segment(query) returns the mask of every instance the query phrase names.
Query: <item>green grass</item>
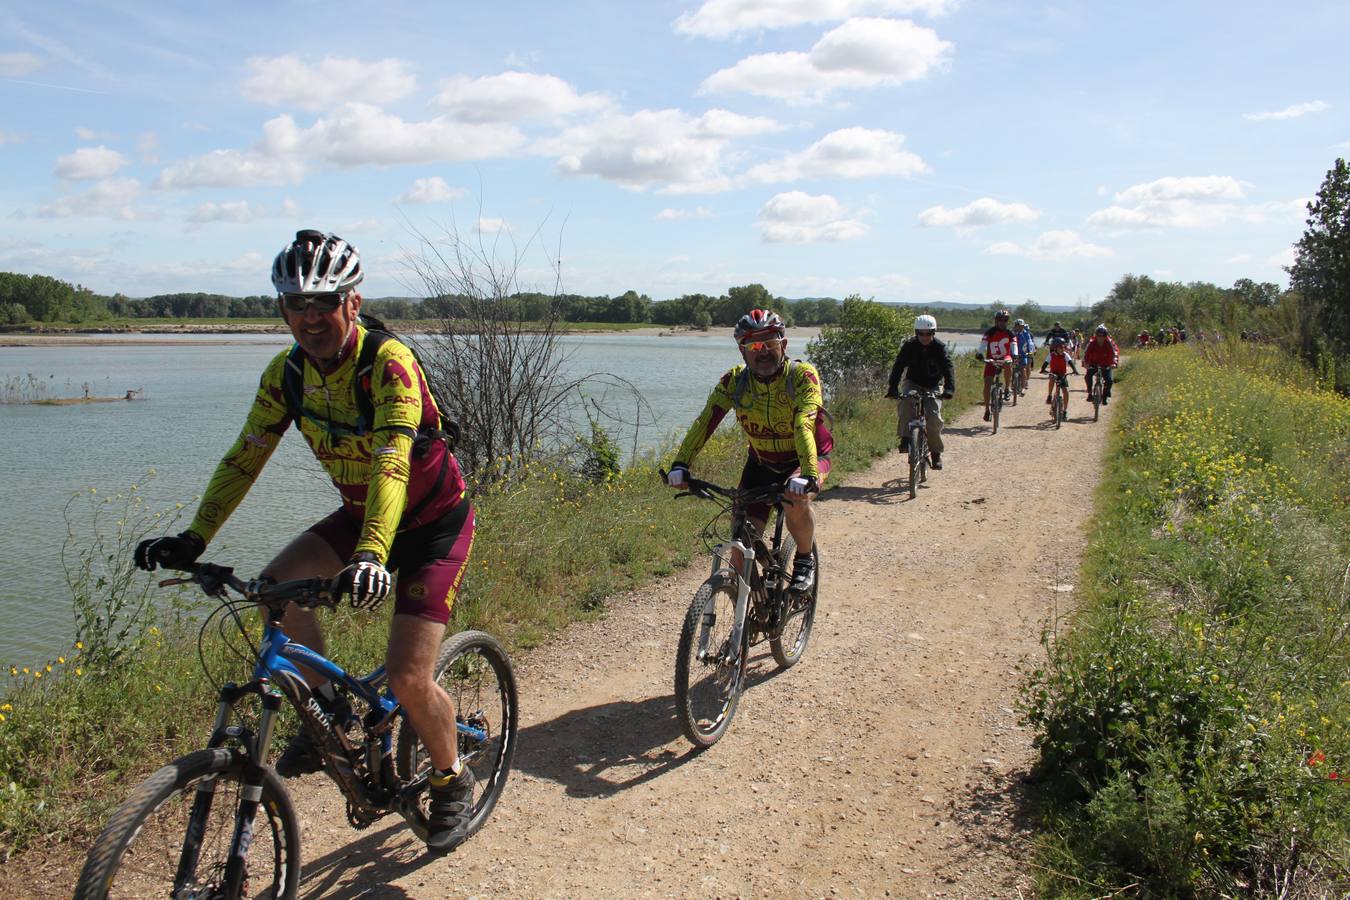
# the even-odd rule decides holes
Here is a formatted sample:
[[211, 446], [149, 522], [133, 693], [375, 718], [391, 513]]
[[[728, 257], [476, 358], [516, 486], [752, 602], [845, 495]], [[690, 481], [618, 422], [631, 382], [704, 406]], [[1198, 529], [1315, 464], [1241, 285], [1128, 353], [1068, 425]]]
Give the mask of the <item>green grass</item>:
[[1313, 379], [1275, 349], [1232, 347], [1196, 352], [1189, 348], [1139, 354], [1121, 373], [1121, 409], [1082, 574], [1082, 601], [1066, 630], [1046, 636], [1047, 659], [1026, 683], [1026, 718], [1036, 730], [1044, 834], [1039, 863], [1046, 896], [1087, 897], [1120, 892], [1159, 897], [1275, 895], [1283, 882], [1297, 887], [1293, 896], [1343, 895], [1350, 887], [1350, 614], [1345, 580], [1350, 553], [1350, 401], [1312, 388]]
[[[55, 660], [0, 668], [0, 851], [10, 853], [34, 842], [87, 840], [130, 787], [162, 763], [204, 744], [215, 705], [214, 683], [247, 679], [249, 667], [237, 636], [228, 642], [211, 630], [204, 644], [204, 671], [197, 658], [196, 634], [206, 601], [184, 595], [165, 605], [166, 591], [150, 588], [151, 577], [130, 569], [130, 550], [141, 536], [175, 530], [166, 523], [182, 511], [148, 512], [135, 490], [122, 495], [90, 497], [94, 515], [72, 531], [71, 553], [83, 558], [71, 585], [84, 621], [82, 642]], [[698, 533], [717, 511], [711, 504], [679, 498], [661, 484], [655, 469], [668, 461], [648, 458], [601, 484], [542, 464], [525, 468], [510, 481], [488, 490], [477, 500], [479, 529], [451, 628], [486, 628], [515, 650], [537, 646], [570, 622], [604, 615], [611, 596], [677, 570], [705, 554]], [[871, 397], [836, 409], [833, 483], [890, 451], [896, 443], [894, 402]], [[346, 609], [325, 615], [331, 655], [353, 670], [369, 669], [383, 660], [388, 610], [362, 614]], [[709, 480], [732, 484], [738, 476], [745, 452], [744, 437], [730, 420], [697, 459], [695, 473]], [[962, 362], [961, 393], [945, 407], [949, 420], [980, 393], [978, 381]]]

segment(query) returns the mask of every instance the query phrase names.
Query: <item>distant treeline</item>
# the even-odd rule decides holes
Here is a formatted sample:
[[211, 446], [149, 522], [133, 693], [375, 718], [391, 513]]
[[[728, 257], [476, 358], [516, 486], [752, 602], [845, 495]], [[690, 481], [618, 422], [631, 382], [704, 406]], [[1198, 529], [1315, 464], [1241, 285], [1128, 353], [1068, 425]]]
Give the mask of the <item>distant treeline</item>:
[[[814, 326], [837, 323], [841, 301], [834, 298], [787, 299], [773, 296], [762, 284], [730, 287], [724, 295], [689, 294], [670, 300], [656, 301], [631, 289], [617, 296], [590, 296], [575, 294], [516, 293], [499, 301], [516, 307], [516, 314], [524, 321], [631, 323], [691, 327], [731, 326], [751, 308], [773, 308], [791, 325]], [[156, 318], [269, 318], [279, 316], [274, 295], [235, 297], [210, 293], [174, 293], [134, 299], [119, 293], [107, 297], [49, 276], [0, 273], [0, 324], [84, 324], [117, 319]], [[436, 320], [458, 318], [469, 297], [447, 295], [427, 298], [366, 298], [364, 309], [387, 320]], [[911, 305], [915, 315], [928, 311], [938, 317], [942, 328], [976, 328], [989, 322], [998, 305], [952, 309]], [[1027, 319], [1035, 327], [1047, 326], [1055, 316], [1030, 301], [1012, 307], [1015, 316]]]
[[[906, 314], [932, 313], [943, 330], [988, 327], [997, 308], [1009, 308], [1014, 318], [1024, 318], [1035, 331], [1043, 331], [1058, 319], [1070, 327], [1088, 328], [1103, 320], [1119, 331], [1183, 323], [1191, 327], [1256, 328], [1281, 334], [1290, 302], [1277, 285], [1241, 279], [1230, 289], [1200, 282], [1186, 284], [1155, 281], [1147, 276], [1124, 275], [1100, 303], [1070, 312], [1048, 312], [1034, 302], [953, 308], [906, 304]], [[724, 295], [690, 294], [661, 302], [632, 290], [613, 297], [571, 294], [517, 293], [498, 301], [515, 307], [515, 315], [524, 321], [632, 323], [701, 328], [732, 325], [751, 308], [773, 308], [791, 325], [816, 326], [838, 323], [841, 301], [831, 298], [790, 299], [773, 296], [761, 283], [731, 287]], [[118, 293], [108, 297], [48, 276], [0, 273], [0, 324], [83, 324], [116, 319], [165, 318], [252, 319], [278, 317], [277, 303], [273, 295], [236, 297], [207, 293], [175, 293], [134, 299]], [[447, 295], [434, 297], [366, 299], [364, 309], [388, 321], [461, 319], [468, 297]]]

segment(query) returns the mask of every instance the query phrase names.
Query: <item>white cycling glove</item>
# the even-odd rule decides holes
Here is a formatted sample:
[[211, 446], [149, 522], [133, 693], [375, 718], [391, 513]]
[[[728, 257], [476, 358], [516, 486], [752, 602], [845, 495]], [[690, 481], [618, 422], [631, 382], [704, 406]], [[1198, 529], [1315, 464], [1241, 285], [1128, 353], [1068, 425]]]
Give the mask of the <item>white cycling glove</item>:
[[669, 487], [676, 488], [686, 487], [688, 481], [689, 473], [688, 469], [682, 466], [672, 466], [672, 468], [667, 474], [667, 483]]
[[787, 483], [787, 487], [788, 493], [795, 495], [803, 495], [810, 492], [812, 479], [798, 476], [793, 476]]
[[338, 576], [338, 590], [350, 594], [352, 606], [359, 609], [372, 609], [384, 601], [390, 592], [392, 581], [390, 573], [371, 553], [363, 552], [355, 555], [352, 561]]

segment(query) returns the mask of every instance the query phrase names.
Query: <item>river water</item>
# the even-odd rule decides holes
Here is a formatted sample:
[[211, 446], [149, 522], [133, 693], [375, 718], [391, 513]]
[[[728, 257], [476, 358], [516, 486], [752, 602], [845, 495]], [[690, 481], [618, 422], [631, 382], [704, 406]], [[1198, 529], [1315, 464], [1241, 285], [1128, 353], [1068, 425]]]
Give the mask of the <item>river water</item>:
[[[140, 392], [136, 401], [61, 406], [0, 404], [0, 556], [8, 570], [0, 585], [0, 665], [36, 665], [69, 649], [75, 632], [66, 569], [91, 542], [90, 514], [98, 510], [103, 533], [111, 533], [124, 516], [133, 485], [144, 504], [137, 516], [182, 507], [180, 522], [164, 527], [166, 534], [184, 528], [219, 458], [237, 436], [263, 368], [289, 341], [284, 335], [138, 335], [137, 340], [0, 348], [0, 380], [33, 377], [50, 397], [79, 396], [87, 383], [91, 396], [123, 396], [129, 389]], [[633, 383], [646, 402], [642, 410], [622, 391], [610, 390], [607, 399], [622, 419], [643, 422], [637, 433], [611, 422], [623, 449], [648, 449], [680, 435], [700, 410], [714, 382], [738, 357], [726, 334], [665, 336], [607, 333], [565, 337], [567, 374], [611, 373]], [[251, 491], [212, 544], [212, 558], [231, 561], [244, 574], [256, 573], [282, 543], [337, 506], [336, 494], [297, 433], [289, 433]], [[942, 335], [950, 344], [970, 345], [971, 335]], [[804, 347], [791, 346], [792, 355], [804, 355]]]

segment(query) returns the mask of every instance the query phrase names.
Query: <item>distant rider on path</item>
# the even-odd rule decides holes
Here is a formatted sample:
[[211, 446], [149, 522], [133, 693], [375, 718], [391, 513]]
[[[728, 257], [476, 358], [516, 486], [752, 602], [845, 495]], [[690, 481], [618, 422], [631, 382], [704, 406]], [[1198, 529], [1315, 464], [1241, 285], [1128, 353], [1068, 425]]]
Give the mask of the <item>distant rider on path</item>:
[[983, 333], [978, 350], [975, 355], [977, 360], [985, 361], [983, 391], [984, 421], [991, 421], [990, 398], [992, 384], [1001, 368], [1006, 392], [1011, 392], [1011, 372], [1016, 342], [1016, 338], [1008, 328], [1010, 314], [1007, 309], [1000, 309], [995, 314], [994, 325]]
[[942, 384], [940, 396], [926, 403], [926, 436], [931, 455], [931, 467], [935, 470], [942, 470], [941, 456], [944, 448], [942, 435], [941, 399], [951, 399], [955, 390], [954, 366], [944, 343], [936, 338], [937, 321], [932, 315], [919, 315], [914, 322], [914, 336], [903, 342], [894, 362], [889, 379], [887, 398], [898, 398], [898, 414], [897, 429], [900, 453], [909, 452], [908, 424], [912, 418], [912, 402], [908, 396], [911, 391], [937, 391]]

